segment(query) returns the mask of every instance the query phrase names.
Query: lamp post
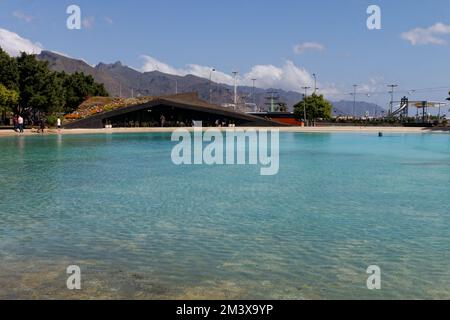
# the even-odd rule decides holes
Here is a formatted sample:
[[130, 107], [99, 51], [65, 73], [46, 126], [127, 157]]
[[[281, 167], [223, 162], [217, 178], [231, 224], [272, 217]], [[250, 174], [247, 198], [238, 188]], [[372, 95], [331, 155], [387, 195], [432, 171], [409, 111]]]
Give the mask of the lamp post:
[[387, 86], [391, 88], [390, 94], [391, 92], [391, 99], [390, 106], [389, 115], [391, 115], [393, 111], [394, 95], [394, 89], [399, 86], [395, 84], [392, 84]]
[[253, 78], [255, 79], [251, 79], [252, 81], [252, 92], [253, 102], [255, 110], [256, 113], [257, 109], [256, 103], [255, 88], [255, 83], [257, 79]]
[[212, 101], [212, 73], [216, 71], [213, 67], [210, 72], [209, 83], [209, 102], [211, 105]]
[[[316, 101], [315, 97], [316, 99], [317, 85], [317, 77], [315, 73], [313, 73], [314, 81], [314, 89], [313, 93], [314, 97], [313, 96], [314, 111], [316, 108]], [[315, 119], [313, 119], [313, 126], [315, 126]]]
[[356, 84], [352, 86], [354, 87], [354, 90], [353, 95], [354, 101], [353, 106], [352, 117], [355, 118], [356, 102], [356, 92], [358, 85]]
[[316, 94], [317, 90], [317, 76], [314, 72], [313, 74], [314, 80], [314, 94]]
[[252, 90], [253, 102], [256, 106], [255, 88], [255, 83], [257, 79], [251, 79], [252, 81]]
[[305, 90], [304, 99], [304, 118], [305, 124], [307, 123], [306, 114], [306, 102], [307, 94], [307, 90], [311, 88], [312, 87], [305, 86], [301, 88]]
[[234, 76], [234, 109], [238, 108], [237, 107], [237, 77], [239, 73], [238, 71], [233, 71], [235, 72], [232, 72]]

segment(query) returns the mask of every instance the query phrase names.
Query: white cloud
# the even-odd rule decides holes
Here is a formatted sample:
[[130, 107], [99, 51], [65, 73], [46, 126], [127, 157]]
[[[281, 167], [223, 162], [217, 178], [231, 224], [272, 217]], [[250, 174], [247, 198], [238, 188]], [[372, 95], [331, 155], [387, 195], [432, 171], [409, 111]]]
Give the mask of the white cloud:
[[161, 71], [159, 72], [175, 75], [184, 76], [185, 72], [181, 69], [177, 69], [150, 56], [146, 55], [141, 55], [141, 57], [144, 61], [144, 64], [141, 69], [142, 72]]
[[[301, 86], [312, 86], [314, 82], [311, 74], [303, 68], [298, 67], [291, 61], [287, 61], [280, 67], [269, 65], [255, 65], [247, 72], [240, 75], [238, 85], [252, 86], [252, 79], [257, 79], [257, 86], [261, 88], [273, 88], [291, 91], [301, 91]], [[144, 64], [140, 70], [144, 72], [157, 71], [180, 76], [184, 76], [190, 74], [204, 78], [208, 78], [213, 67], [194, 64], [190, 64], [183, 68], [177, 68], [158, 60], [153, 57], [146, 55], [140, 56], [144, 60]], [[233, 85], [234, 79], [232, 75], [218, 70], [213, 73], [213, 81], [230, 85]]]
[[[213, 68], [211, 67], [198, 65], [196, 64], [189, 64], [184, 72], [186, 74], [191, 74], [200, 77], [205, 78], [209, 78], [211, 71]], [[216, 70], [212, 75], [214, 81], [220, 83], [233, 84], [234, 80], [233, 76], [230, 75], [225, 73], [218, 70]]]
[[305, 43], [298, 44], [294, 46], [294, 52], [297, 54], [302, 54], [306, 52], [307, 51], [323, 51], [325, 50], [325, 46], [319, 43], [315, 42], [303, 42]]
[[436, 23], [436, 24], [427, 28], [416, 28], [401, 34], [401, 37], [405, 40], [409, 41], [413, 45], [425, 45], [429, 44], [436, 45], [446, 45], [448, 42], [440, 36], [445, 35], [450, 35], [450, 25], [446, 25], [442, 23]]
[[34, 17], [26, 14], [24, 12], [17, 10], [18, 11], [14, 11], [13, 14], [15, 17], [28, 23], [33, 21], [34, 19]]
[[[160, 61], [153, 57], [146, 55], [141, 55], [141, 57], [144, 61], [144, 65], [140, 69], [140, 71], [145, 72], [158, 71], [164, 73], [181, 76], [184, 76], [189, 74], [204, 78], [209, 78], [211, 70], [213, 69], [213, 67], [203, 66], [195, 64], [190, 64], [185, 67], [187, 68], [176, 68], [170, 65]], [[233, 82], [233, 77], [217, 70], [213, 73], [214, 77], [214, 81], [219, 83], [232, 84]]]
[[0, 28], [0, 47], [5, 51], [12, 56], [18, 56], [21, 52], [25, 52], [29, 54], [39, 54], [43, 50], [42, 45], [38, 43], [34, 43], [27, 39], [23, 38], [17, 34], [8, 30]]
[[375, 78], [370, 78], [367, 82], [362, 84], [358, 87], [358, 91], [359, 91], [367, 95], [370, 95], [376, 92], [379, 92], [386, 91], [387, 88], [384, 79], [380, 77], [373, 77]]
[[[358, 84], [356, 89], [357, 97], [356, 95], [358, 101], [369, 101], [374, 102], [380, 104], [384, 104], [386, 96], [388, 90], [387, 85], [383, 77], [372, 77], [366, 81]], [[322, 90], [322, 89], [318, 92], [326, 95], [324, 96], [333, 101], [344, 100], [353, 100], [353, 96], [354, 88], [350, 85], [346, 86], [341, 84], [339, 85], [334, 84], [330, 84]]]
[[332, 83], [325, 86], [318, 91], [318, 94], [323, 94], [326, 98], [331, 99], [335, 98], [336, 97], [344, 97], [344, 95], [342, 89], [338, 88], [336, 84]]
[[302, 86], [311, 86], [313, 83], [313, 78], [305, 69], [297, 67], [292, 61], [286, 61], [282, 67], [278, 67], [271, 65], [257, 65], [252, 68], [251, 71], [244, 76], [245, 82], [249, 85], [252, 78], [256, 78], [259, 87], [266, 88], [278, 88], [290, 91], [300, 91]]
[[63, 52], [58, 51], [54, 50], [47, 50], [51, 52], [67, 58], [74, 59], [73, 57]]

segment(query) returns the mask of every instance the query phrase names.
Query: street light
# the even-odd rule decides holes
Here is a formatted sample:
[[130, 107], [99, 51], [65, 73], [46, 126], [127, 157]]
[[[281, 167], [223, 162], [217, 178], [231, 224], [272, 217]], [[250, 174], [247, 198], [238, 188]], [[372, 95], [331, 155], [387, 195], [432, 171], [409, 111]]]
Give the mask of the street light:
[[237, 71], [233, 71], [232, 73], [234, 76], [234, 108], [236, 111], [237, 105], [237, 79], [239, 72]]
[[389, 85], [387, 86], [391, 88], [390, 94], [391, 92], [391, 99], [390, 106], [389, 115], [391, 115], [393, 111], [394, 95], [394, 89], [399, 86], [395, 84], [391, 84], [393, 85]]
[[252, 81], [252, 90], [253, 102], [256, 106], [255, 88], [255, 83], [257, 79], [253, 78], [255, 79], [251, 79]]
[[306, 102], [307, 94], [307, 90], [311, 88], [312, 87], [305, 86], [301, 88], [305, 90], [304, 99], [304, 119], [305, 123], [307, 122], [306, 117]]
[[318, 88], [317, 87], [317, 77], [315, 73], [313, 73], [314, 81], [314, 94], [316, 94]]
[[355, 118], [356, 102], [356, 92], [358, 85], [356, 84], [352, 86], [354, 87], [354, 89], [353, 98], [354, 96], [353, 110], [352, 114], [353, 118]]
[[216, 71], [213, 67], [210, 72], [209, 83], [209, 102], [211, 105], [212, 101], [212, 73]]

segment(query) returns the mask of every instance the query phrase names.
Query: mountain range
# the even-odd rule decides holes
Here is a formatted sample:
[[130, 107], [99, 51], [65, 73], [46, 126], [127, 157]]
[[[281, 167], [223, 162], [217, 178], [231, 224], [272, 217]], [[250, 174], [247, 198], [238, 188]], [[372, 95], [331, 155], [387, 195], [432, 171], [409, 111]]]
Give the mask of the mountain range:
[[[192, 75], [181, 76], [168, 74], [157, 71], [147, 72], [141, 72], [117, 62], [110, 64], [100, 63], [95, 66], [90, 65], [84, 61], [72, 58], [56, 53], [48, 51], [43, 51], [36, 57], [40, 60], [47, 61], [51, 70], [69, 73], [82, 72], [93, 77], [95, 81], [103, 84], [111, 96], [129, 97], [134, 96], [157, 96], [185, 92], [198, 92], [200, 99], [209, 100], [210, 80]], [[264, 110], [268, 110], [270, 101], [269, 97], [273, 96], [287, 105], [288, 110], [292, 110], [292, 106], [303, 99], [303, 95], [296, 92], [277, 89], [264, 89], [245, 86], [238, 86], [239, 104], [254, 103]], [[211, 99], [213, 103], [222, 104], [232, 103], [234, 94], [234, 88], [226, 84], [213, 83], [211, 85]], [[377, 105], [364, 102], [357, 102], [355, 109], [356, 115], [364, 115], [368, 110], [372, 115], [375, 111], [379, 114], [385, 110]], [[353, 110], [353, 101], [333, 102], [334, 115], [351, 114]], [[248, 105], [247, 111], [252, 111], [253, 107]]]

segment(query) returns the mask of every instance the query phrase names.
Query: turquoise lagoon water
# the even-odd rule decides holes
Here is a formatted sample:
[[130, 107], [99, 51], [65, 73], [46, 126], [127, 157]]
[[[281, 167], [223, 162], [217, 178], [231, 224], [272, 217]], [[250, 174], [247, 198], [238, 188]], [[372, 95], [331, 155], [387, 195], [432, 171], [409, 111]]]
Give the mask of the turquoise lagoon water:
[[[260, 176], [257, 166], [174, 166], [169, 158], [173, 144], [168, 134], [133, 134], [13, 137], [0, 138], [0, 298], [175, 298], [372, 299], [419, 298], [450, 299], [450, 135], [426, 134], [389, 134], [381, 139], [374, 134], [309, 134], [281, 133], [280, 138], [280, 170], [277, 176]], [[80, 266], [82, 273], [82, 291], [72, 292], [65, 288], [66, 268], [70, 263]], [[382, 290], [368, 291], [366, 268], [377, 264], [382, 270]]]

